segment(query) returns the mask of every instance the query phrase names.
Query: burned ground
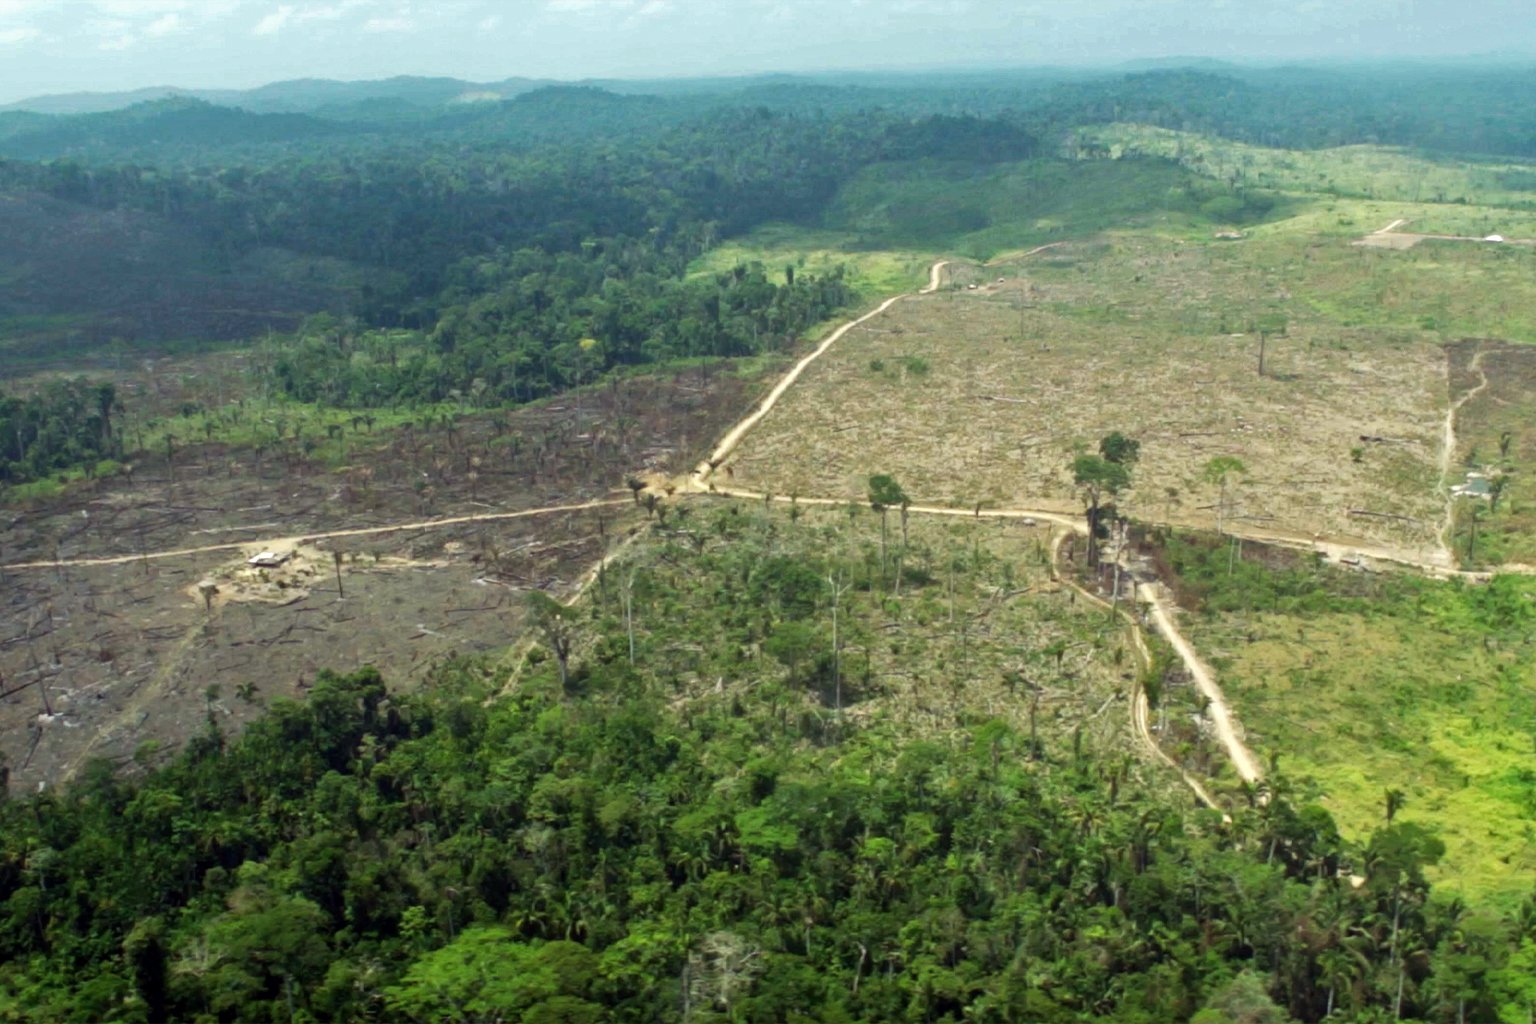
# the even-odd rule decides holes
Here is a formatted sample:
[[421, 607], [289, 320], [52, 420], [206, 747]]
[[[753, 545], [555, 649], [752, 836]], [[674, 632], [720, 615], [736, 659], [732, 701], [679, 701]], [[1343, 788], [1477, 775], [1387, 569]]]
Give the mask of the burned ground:
[[[44, 567], [0, 570], [0, 742], [17, 790], [67, 778], [96, 756], [130, 766], [135, 751], [170, 750], [212, 719], [223, 729], [237, 728], [272, 698], [301, 695], [320, 669], [376, 664], [395, 685], [421, 678], [421, 668], [447, 656], [501, 648], [519, 634], [524, 590], [568, 591], [601, 554], [647, 518], [624, 483], [629, 473], [647, 468], [660, 479], [682, 472], [737, 413], [748, 385], [732, 375], [690, 373], [628, 380], [518, 411], [479, 414], [354, 437], [344, 466], [308, 462], [299, 449], [273, 453], [203, 444], [164, 457], [141, 457], [132, 475], [99, 482], [37, 507], [5, 510], [1, 564], [55, 563]], [[296, 554], [283, 568], [254, 573], [245, 560], [264, 547]], [[518, 517], [518, 511], [595, 502], [594, 508]]]

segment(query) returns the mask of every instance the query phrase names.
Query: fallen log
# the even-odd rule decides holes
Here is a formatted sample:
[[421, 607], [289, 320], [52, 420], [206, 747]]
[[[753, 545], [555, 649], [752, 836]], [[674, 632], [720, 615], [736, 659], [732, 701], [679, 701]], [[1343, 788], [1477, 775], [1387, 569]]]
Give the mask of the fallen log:
[[1347, 515], [1353, 517], [1363, 517], [1387, 519], [1412, 523], [1420, 523], [1423, 521], [1413, 517], [1397, 514], [1375, 512], [1361, 509], [1347, 509]]

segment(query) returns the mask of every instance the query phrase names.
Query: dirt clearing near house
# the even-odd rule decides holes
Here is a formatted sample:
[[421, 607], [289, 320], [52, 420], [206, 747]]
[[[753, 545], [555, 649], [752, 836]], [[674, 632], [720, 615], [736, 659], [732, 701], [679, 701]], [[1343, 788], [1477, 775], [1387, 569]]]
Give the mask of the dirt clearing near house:
[[[352, 437], [348, 465], [332, 467], [306, 460], [300, 446], [265, 452], [207, 444], [178, 451], [174, 463], [144, 459], [133, 474], [74, 489], [54, 503], [0, 512], [0, 747], [18, 792], [68, 778], [97, 756], [131, 767], [136, 751], [149, 762], [213, 722], [229, 733], [275, 697], [300, 697], [320, 669], [377, 665], [394, 686], [419, 681], [425, 667], [445, 657], [501, 648], [519, 636], [526, 589], [567, 592], [584, 571], [646, 518], [625, 487], [626, 474], [642, 466], [663, 479], [684, 471], [745, 404], [748, 384], [734, 375], [690, 373], [635, 379], [511, 412], [485, 413]], [[521, 516], [522, 511], [592, 502], [594, 508]], [[248, 561], [267, 550], [282, 564], [259, 568]]]

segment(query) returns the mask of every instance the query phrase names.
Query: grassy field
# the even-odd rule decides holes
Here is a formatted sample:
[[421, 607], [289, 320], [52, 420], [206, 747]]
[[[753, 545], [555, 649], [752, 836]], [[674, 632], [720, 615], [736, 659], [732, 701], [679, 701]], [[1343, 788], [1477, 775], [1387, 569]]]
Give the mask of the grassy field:
[[1383, 823], [1386, 790], [1397, 789], [1407, 797], [1400, 818], [1437, 828], [1449, 848], [1435, 885], [1471, 900], [1513, 903], [1529, 892], [1531, 872], [1536, 868], [1536, 773], [1530, 765], [1536, 732], [1536, 658], [1525, 639], [1536, 622], [1528, 581], [1506, 575], [1483, 587], [1318, 568], [1286, 553], [1248, 548], [1229, 576], [1227, 546], [1212, 538], [1177, 543], [1168, 555], [1183, 588], [1183, 603], [1200, 609], [1184, 619], [1185, 632], [1216, 669], [1247, 730], [1248, 742], [1261, 755], [1278, 754], [1283, 780], [1294, 789], [1319, 796], [1347, 836], [1363, 837]]
[[827, 215], [827, 226], [851, 233], [858, 247], [932, 249], [982, 261], [1006, 252], [1111, 229], [1138, 229], [1160, 234], [1175, 234], [1217, 222], [1201, 208], [1220, 189], [1205, 193], [1197, 177], [1165, 161], [1075, 163], [1062, 160], [1035, 160], [978, 169], [939, 162], [883, 164], [868, 168], [843, 190]]
[[1359, 145], [1310, 151], [1274, 149], [1205, 136], [1134, 124], [1111, 124], [1080, 129], [1076, 137], [1080, 146], [1092, 146], [1116, 158], [1135, 154], [1171, 159], [1203, 175], [1247, 186], [1310, 194], [1330, 194], [1439, 204], [1502, 207], [1536, 211], [1536, 169], [1529, 165], [1422, 156], [1399, 148]]
[[[766, 226], [711, 250], [692, 265], [690, 273], [722, 272], [739, 263], [757, 261], [771, 268], [789, 264], [820, 273], [842, 263], [855, 287], [867, 300], [913, 289], [926, 282], [928, 265], [941, 255], [986, 261], [1062, 239], [1081, 238], [1105, 230], [1134, 228], [1158, 235], [1205, 234], [1228, 221], [1205, 210], [1212, 199], [1231, 192], [1167, 161], [1082, 162], [1040, 159], [980, 167], [937, 161], [883, 163], [869, 167], [843, 188], [819, 226], [779, 224]], [[1237, 207], [1242, 220], [1276, 212], [1267, 199], [1254, 208]]]
[[793, 265], [799, 273], [827, 274], [840, 265], [844, 267], [850, 285], [865, 299], [914, 289], [926, 283], [929, 266], [937, 256], [927, 250], [905, 251], [882, 249], [859, 250], [855, 236], [843, 231], [810, 229], [788, 224], [774, 224], [762, 227], [743, 237], [725, 242], [698, 258], [689, 268], [690, 275], [723, 273], [742, 263], [759, 262], [771, 269]]

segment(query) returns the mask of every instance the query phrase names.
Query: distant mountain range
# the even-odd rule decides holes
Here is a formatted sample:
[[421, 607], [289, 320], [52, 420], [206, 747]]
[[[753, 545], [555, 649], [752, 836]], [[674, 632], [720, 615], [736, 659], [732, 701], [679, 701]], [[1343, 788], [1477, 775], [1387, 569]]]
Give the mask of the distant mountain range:
[[783, 85], [862, 86], [868, 88], [904, 88], [922, 80], [930, 87], [940, 81], [951, 87], [972, 80], [1009, 80], [1015, 84], [1078, 80], [1136, 72], [1182, 70], [1241, 75], [1288, 68], [1368, 70], [1373, 67], [1399, 70], [1437, 65], [1458, 70], [1532, 65], [1534, 56], [1503, 52], [1456, 58], [1375, 60], [1232, 61], [1202, 56], [1176, 56], [1142, 59], [1101, 66], [1076, 66], [902, 69], [670, 79], [588, 79], [577, 82], [517, 77], [484, 83], [448, 77], [398, 76], [380, 80], [346, 81], [312, 78], [281, 81], [250, 89], [196, 89], [162, 86], [115, 92], [81, 92], [38, 96], [0, 106], [0, 111], [63, 115], [107, 112], [161, 99], [187, 98], [258, 113], [305, 113], [344, 118], [392, 116], [414, 108], [417, 113], [455, 105], [508, 99], [549, 86], [586, 86], [626, 95], [679, 96], [730, 93]]
[[471, 99], [487, 98], [506, 99], [555, 82], [516, 77], [493, 83], [478, 83], [449, 78], [398, 76], [389, 79], [351, 82], [320, 79], [300, 79], [274, 83], [247, 90], [211, 89], [189, 89], [167, 86], [120, 92], [85, 92], [42, 96], [0, 106], [0, 111], [28, 111], [47, 114], [74, 114], [107, 112], [142, 103], [174, 98], [187, 98], [258, 113], [308, 113], [381, 101], [427, 107], [434, 107]]
[[911, 87], [916, 81], [958, 83], [968, 79], [1067, 80], [1138, 70], [1184, 68], [1208, 71], [1236, 71], [1241, 66], [1209, 58], [1191, 57], [1141, 61], [1114, 67], [1086, 68], [938, 69], [923, 71], [868, 71], [648, 80], [592, 79], [574, 82], [516, 77], [486, 83], [443, 77], [398, 76], [381, 80], [351, 81], [306, 78], [273, 83], [246, 90], [184, 88], [167, 85], [120, 92], [82, 92], [39, 96], [0, 106], [0, 111], [63, 115], [110, 112], [143, 103], [176, 98], [193, 99], [256, 113], [304, 113], [348, 117], [411, 107], [429, 109], [459, 104], [508, 99], [549, 86], [587, 86], [621, 94], [669, 96], [729, 93], [783, 85], [862, 86], [873, 88]]
[[573, 82], [515, 77], [493, 82], [479, 82], [442, 77], [398, 76], [382, 80], [342, 81], [323, 79], [298, 79], [273, 83], [246, 90], [155, 87], [119, 92], [84, 92], [40, 96], [0, 106], [0, 112], [25, 112], [55, 115], [71, 115], [110, 112], [145, 103], [174, 99], [189, 99], [261, 114], [300, 113], [345, 117], [370, 115], [410, 108], [432, 111], [445, 107], [511, 99], [533, 91], [554, 87], [588, 87], [620, 94], [670, 96], [725, 93], [783, 84], [853, 84], [859, 76], [801, 76], [767, 74], [741, 77], [656, 80], [588, 80]]

